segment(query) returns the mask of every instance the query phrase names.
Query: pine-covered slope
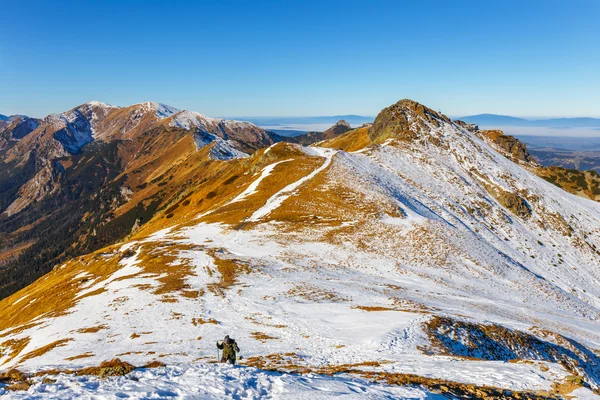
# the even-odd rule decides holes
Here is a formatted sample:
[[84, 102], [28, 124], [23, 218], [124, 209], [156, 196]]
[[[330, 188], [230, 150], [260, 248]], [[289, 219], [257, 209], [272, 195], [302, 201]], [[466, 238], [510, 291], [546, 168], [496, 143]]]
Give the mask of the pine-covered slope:
[[246, 365], [283, 371], [348, 372], [376, 381], [419, 384], [431, 389], [481, 397], [499, 388], [533, 396], [551, 396], [587, 386], [572, 393], [591, 396], [600, 389], [600, 204], [563, 191], [503, 156], [472, 132], [418, 103], [406, 99], [381, 111], [372, 127], [354, 130], [314, 147], [277, 143], [248, 156], [208, 165], [204, 180], [196, 182], [125, 241], [62, 263], [35, 283], [0, 302], [0, 345], [4, 350], [0, 368], [47, 369], [51, 367], [76, 368], [119, 357], [138, 366], [155, 359], [172, 365], [215, 360], [214, 341], [228, 334], [238, 339]]

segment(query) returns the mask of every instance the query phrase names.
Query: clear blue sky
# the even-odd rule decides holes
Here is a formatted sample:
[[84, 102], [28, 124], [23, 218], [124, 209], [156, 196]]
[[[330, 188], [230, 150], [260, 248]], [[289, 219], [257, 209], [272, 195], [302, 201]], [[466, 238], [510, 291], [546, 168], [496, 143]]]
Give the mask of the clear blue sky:
[[380, 109], [406, 96], [453, 116], [487, 112], [520, 116], [600, 116], [600, 0], [536, 1], [532, 0], [424, 1], [222, 1], [48, 1], [0, 0], [0, 114], [23, 113], [36, 116], [63, 111], [91, 99], [121, 105], [153, 100], [215, 116], [280, 116], [354, 114], [375, 115]]

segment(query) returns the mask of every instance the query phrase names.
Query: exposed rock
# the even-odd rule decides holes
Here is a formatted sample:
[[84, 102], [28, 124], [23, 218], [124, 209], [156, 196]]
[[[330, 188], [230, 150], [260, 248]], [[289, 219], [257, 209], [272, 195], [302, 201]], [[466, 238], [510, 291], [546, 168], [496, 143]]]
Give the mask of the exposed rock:
[[480, 130], [476, 131], [478, 135], [489, 143], [508, 158], [514, 161], [521, 161], [529, 163], [536, 163], [532, 156], [530, 154], [525, 144], [523, 143], [513, 136], [506, 135], [500, 130]]
[[321, 141], [326, 140], [332, 139], [349, 131], [352, 130], [351, 125], [347, 122], [343, 120], [339, 120], [334, 125], [323, 132], [309, 132], [303, 135], [298, 136], [291, 138], [285, 138], [289, 140], [283, 140], [304, 145], [310, 145]]
[[469, 131], [474, 133], [480, 130], [478, 125], [473, 123], [468, 123], [460, 120], [456, 120], [453, 122], [460, 126]]
[[[370, 130], [369, 135], [373, 143], [381, 143], [390, 138], [394, 138], [402, 140], [414, 140], [419, 136], [418, 132], [423, 123], [428, 123], [436, 127], [440, 126], [442, 120], [451, 123], [449, 118], [442, 114], [438, 113], [427, 107], [410, 99], [404, 99], [391, 106], [386, 108], [379, 113], [374, 122]], [[417, 120], [419, 116], [424, 120]]]

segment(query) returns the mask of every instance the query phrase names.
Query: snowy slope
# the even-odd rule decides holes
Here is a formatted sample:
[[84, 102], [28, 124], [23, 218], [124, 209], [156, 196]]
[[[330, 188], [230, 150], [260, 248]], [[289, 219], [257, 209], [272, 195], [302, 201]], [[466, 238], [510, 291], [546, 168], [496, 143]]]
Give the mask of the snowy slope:
[[103, 379], [95, 377], [76, 377], [65, 375], [59, 376], [55, 384], [43, 384], [40, 376], [28, 392], [4, 393], [0, 387], [0, 395], [5, 394], [4, 399], [20, 399], [41, 398], [66, 400], [70, 399], [125, 398], [136, 399], [175, 398], [214, 399], [256, 399], [260, 398], [281, 399], [384, 399], [445, 399], [441, 395], [437, 395], [417, 387], [411, 388], [379, 384], [350, 376], [334, 377], [312, 375], [302, 376], [266, 372], [251, 368], [236, 368], [226, 365], [205, 364], [200, 366], [173, 366], [165, 368], [138, 370], [125, 377]]
[[[260, 166], [234, 159], [241, 171], [234, 182], [215, 186], [228, 189], [218, 196], [191, 197], [188, 203], [203, 205], [196, 218], [61, 265], [39, 283], [1, 302], [13, 312], [33, 315], [0, 332], [6, 348], [2, 369], [17, 366], [26, 370], [93, 365], [117, 356], [138, 366], [157, 358], [184, 375], [190, 364], [216, 359], [214, 343], [228, 333], [237, 339], [247, 364], [290, 371], [300, 367], [323, 372], [342, 365], [359, 371], [417, 375], [425, 378], [519, 390], [547, 391], [576, 373], [596, 392], [600, 386], [600, 253], [600, 204], [568, 194], [506, 159], [474, 135], [436, 114], [424, 117], [412, 108], [401, 109], [410, 125], [411, 139], [392, 135], [383, 142], [353, 153], [319, 147], [305, 148], [280, 143], [251, 158]], [[49, 295], [44, 281], [75, 293], [64, 298], [63, 310], [32, 313], [42, 294]], [[344, 393], [349, 384], [341, 378], [306, 384], [310, 388], [333, 386]], [[363, 386], [367, 393], [380, 398], [391, 388]], [[291, 394], [303, 378], [290, 376]], [[221, 372], [204, 365], [211, 377]], [[477, 339], [480, 352], [469, 350]], [[575, 394], [593, 396], [587, 388]], [[239, 374], [255, 374], [254, 370], [241, 369]], [[15, 343], [25, 345], [14, 355]]]

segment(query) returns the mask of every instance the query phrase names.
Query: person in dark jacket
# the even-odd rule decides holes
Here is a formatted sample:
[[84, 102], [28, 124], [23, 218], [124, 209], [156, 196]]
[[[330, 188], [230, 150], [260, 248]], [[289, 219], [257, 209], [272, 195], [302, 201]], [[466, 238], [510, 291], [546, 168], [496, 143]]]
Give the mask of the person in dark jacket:
[[220, 362], [224, 363], [228, 362], [235, 366], [237, 352], [241, 351], [240, 350], [235, 340], [230, 338], [227, 334], [222, 342], [217, 342], [217, 349], [223, 350], [222, 355]]

